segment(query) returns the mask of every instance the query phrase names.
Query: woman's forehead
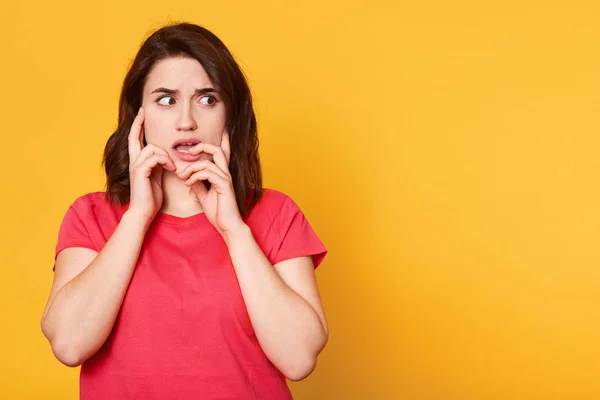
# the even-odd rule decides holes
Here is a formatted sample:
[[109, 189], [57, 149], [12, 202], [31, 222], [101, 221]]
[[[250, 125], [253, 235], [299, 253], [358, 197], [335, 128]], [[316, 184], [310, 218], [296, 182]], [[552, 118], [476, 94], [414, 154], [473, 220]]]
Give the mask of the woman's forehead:
[[167, 58], [156, 63], [150, 71], [146, 80], [145, 90], [151, 91], [159, 87], [188, 92], [193, 92], [198, 89], [213, 87], [212, 83], [208, 75], [202, 66], [197, 60], [190, 58], [176, 57], [178, 58]]

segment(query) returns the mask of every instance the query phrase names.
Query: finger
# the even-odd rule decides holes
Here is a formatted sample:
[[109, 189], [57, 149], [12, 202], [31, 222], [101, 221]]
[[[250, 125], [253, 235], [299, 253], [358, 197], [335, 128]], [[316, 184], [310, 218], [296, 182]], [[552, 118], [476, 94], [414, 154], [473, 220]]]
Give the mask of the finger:
[[189, 150], [190, 154], [199, 154], [203, 152], [211, 154], [216, 165], [228, 175], [229, 175], [228, 161], [225, 156], [224, 152], [222, 148], [208, 143], [200, 143]]
[[180, 179], [188, 179], [193, 173], [198, 172], [204, 170], [208, 170], [213, 172], [219, 176], [224, 179], [228, 179], [229, 175], [225, 173], [222, 169], [212, 162], [207, 160], [203, 160], [187, 166], [180, 172], [177, 174]]
[[190, 178], [186, 180], [185, 184], [190, 186], [202, 181], [207, 180], [213, 185], [214, 185], [216, 189], [222, 189], [225, 185], [226, 181], [227, 180], [212, 171], [206, 169], [201, 171], [195, 172]]
[[171, 166], [169, 162], [170, 160], [168, 156], [161, 154], [153, 154], [135, 169], [140, 172], [137, 173], [142, 173], [145, 177], [149, 177], [151, 174], [153, 169], [158, 165], [162, 165], [165, 169], [174, 170], [174, 166]]
[[162, 167], [158, 166], [153, 167], [150, 174], [151, 178], [160, 183], [162, 183], [162, 177], [164, 173], [167, 164], [163, 164]]
[[178, 177], [181, 179], [186, 179], [194, 173], [202, 170], [207, 169], [211, 170], [220, 175], [224, 178], [228, 177], [217, 165], [212, 162], [208, 160], [201, 160], [203, 161], [196, 162], [185, 167], [182, 171], [177, 173]]
[[135, 168], [140, 165], [144, 162], [150, 157], [155, 154], [160, 154], [166, 156], [169, 160], [168, 167], [167, 169], [174, 171], [176, 170], [175, 164], [171, 158], [166, 150], [158, 146], [151, 144], [149, 144], [141, 151], [137, 159], [134, 163], [133, 167]]
[[144, 118], [144, 112], [141, 106], [132, 124], [128, 137], [128, 148], [130, 159], [130, 164], [134, 162], [138, 157], [142, 149], [140, 134]]
[[191, 185], [191, 188], [194, 192], [196, 196], [201, 203], [208, 193], [209, 190], [206, 187], [202, 181], [195, 183]]
[[139, 133], [137, 137], [141, 149], [145, 148], [144, 147], [143, 140], [144, 142], [144, 130], [145, 114], [145, 110], [142, 106], [141, 109], [141, 118], [139, 130]]
[[227, 164], [228, 166], [230, 161], [231, 156], [230, 137], [229, 132], [225, 131], [222, 137], [221, 147], [223, 150]]

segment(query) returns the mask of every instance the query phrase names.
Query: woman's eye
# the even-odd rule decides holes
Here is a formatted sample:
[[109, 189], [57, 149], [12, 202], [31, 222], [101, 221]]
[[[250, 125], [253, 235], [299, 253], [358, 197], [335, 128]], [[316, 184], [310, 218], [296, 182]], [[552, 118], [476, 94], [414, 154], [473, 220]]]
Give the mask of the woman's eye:
[[217, 100], [216, 99], [214, 96], [205, 96], [200, 99], [201, 104], [208, 105], [210, 106], [215, 104]]
[[157, 100], [160, 105], [167, 106], [174, 104], [174, 100], [172, 97], [168, 96], [165, 96]]

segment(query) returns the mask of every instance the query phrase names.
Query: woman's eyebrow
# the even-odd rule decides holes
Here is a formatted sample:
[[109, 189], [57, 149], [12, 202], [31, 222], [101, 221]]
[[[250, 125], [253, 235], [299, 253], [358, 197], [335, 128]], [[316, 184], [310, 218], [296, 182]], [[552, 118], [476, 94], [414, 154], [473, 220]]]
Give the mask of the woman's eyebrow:
[[[159, 87], [151, 92], [151, 94], [158, 93], [174, 94], [178, 94], [179, 90], [165, 88], [163, 87]], [[207, 88], [197, 89], [195, 90], [195, 94], [198, 95], [216, 92], [215, 88], [209, 87], [205, 87]]]

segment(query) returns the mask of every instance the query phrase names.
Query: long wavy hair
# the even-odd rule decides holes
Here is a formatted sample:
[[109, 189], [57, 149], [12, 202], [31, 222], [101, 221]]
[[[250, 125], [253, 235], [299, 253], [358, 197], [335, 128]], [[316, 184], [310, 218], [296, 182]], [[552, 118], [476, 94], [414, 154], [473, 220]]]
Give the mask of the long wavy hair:
[[231, 153], [229, 167], [231, 174], [238, 207], [242, 216], [246, 216], [262, 196], [262, 177], [258, 151], [257, 125], [250, 90], [244, 74], [232, 55], [221, 40], [206, 28], [191, 23], [179, 23], [162, 27], [151, 34], [141, 46], [124, 79], [119, 102], [118, 126], [108, 140], [104, 150], [103, 163], [107, 177], [106, 186], [106, 198], [120, 205], [128, 204], [130, 197], [130, 189], [128, 135], [136, 114], [142, 103], [143, 88], [149, 73], [154, 65], [161, 60], [173, 57], [187, 57], [197, 60], [205, 70], [224, 102], [226, 110], [226, 128], [230, 135]]

